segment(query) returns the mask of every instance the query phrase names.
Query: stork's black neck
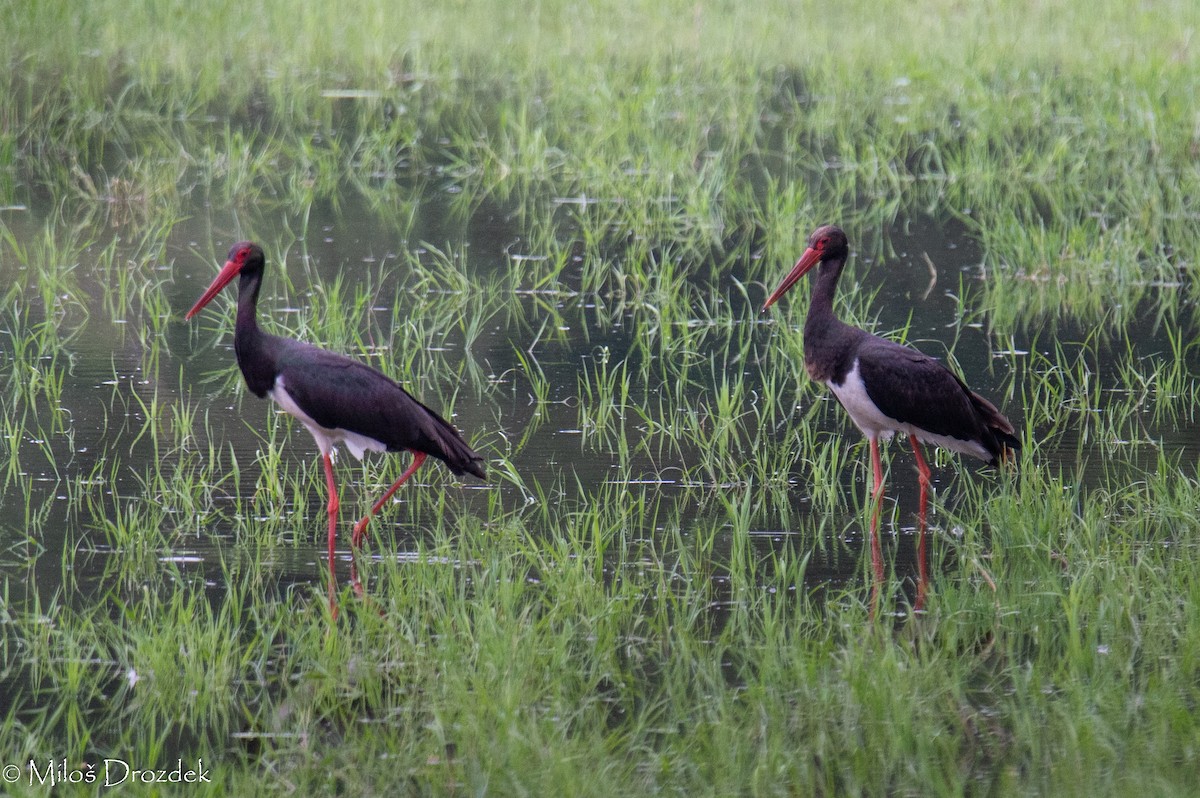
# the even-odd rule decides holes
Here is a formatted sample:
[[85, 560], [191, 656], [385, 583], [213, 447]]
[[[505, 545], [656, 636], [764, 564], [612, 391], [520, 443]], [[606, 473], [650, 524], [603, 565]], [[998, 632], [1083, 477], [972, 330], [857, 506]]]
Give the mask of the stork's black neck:
[[815, 318], [836, 318], [833, 309], [833, 302], [838, 282], [846, 261], [845, 255], [824, 260], [819, 265], [815, 276], [811, 300], [806, 322], [806, 326]]
[[236, 319], [235, 326], [235, 340], [240, 337], [253, 337], [260, 334], [256, 319], [258, 299], [262, 283], [262, 271], [242, 272], [239, 278], [239, 282]]
[[238, 364], [251, 391], [261, 398], [273, 388], [278, 371], [275, 354], [274, 337], [262, 332], [257, 323], [257, 304], [262, 282], [262, 270], [243, 271], [239, 278], [237, 309], [234, 334], [234, 348]]
[[853, 351], [858, 340], [865, 333], [839, 320], [832, 308], [838, 282], [847, 258], [846, 254], [840, 254], [821, 261], [814, 275], [811, 299], [804, 327], [804, 347], [806, 368], [813, 380], [824, 381], [833, 380], [839, 384], [853, 364]]

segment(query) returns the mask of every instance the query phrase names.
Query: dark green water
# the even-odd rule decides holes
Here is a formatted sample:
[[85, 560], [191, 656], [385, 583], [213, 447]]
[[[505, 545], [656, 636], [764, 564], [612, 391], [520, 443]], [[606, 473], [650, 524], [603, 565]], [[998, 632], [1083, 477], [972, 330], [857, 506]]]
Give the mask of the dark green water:
[[[370, 557], [412, 558], [426, 530], [448, 511], [485, 518], [495, 501], [553, 535], [555, 514], [574, 510], [596, 497], [636, 497], [626, 521], [630, 540], [652, 539], [676, 523], [686, 534], [715, 535], [714, 557], [732, 545], [730, 527], [713, 494], [751, 490], [755, 486], [704, 484], [679, 464], [635, 448], [624, 463], [616, 445], [581, 431], [582, 381], [602, 366], [637, 358], [637, 338], [647, 333], [618, 297], [572, 292], [515, 294], [467, 346], [460, 327], [450, 327], [413, 353], [369, 348], [376, 333], [414, 308], [438, 301], [436, 285], [419, 298], [407, 293], [402, 253], [432, 245], [465, 256], [464, 273], [484, 278], [496, 270], [517, 269], [540, 253], [526, 251], [519, 223], [484, 210], [464, 224], [451, 224], [436, 198], [423, 207], [406, 236], [390, 230], [386, 220], [348, 200], [339, 211], [314, 205], [302, 218], [282, 214], [253, 218], [199, 206], [162, 236], [157, 258], [122, 238], [136, 235], [104, 220], [82, 233], [94, 242], [68, 271], [87, 306], [69, 303], [51, 315], [62, 345], [45, 366], [64, 375], [60, 407], [23, 407], [24, 431], [4, 444], [9, 469], [0, 518], [0, 574], [44, 598], [56, 593], [68, 560], [82, 599], [111, 574], [112, 560], [124, 554], [106, 532], [104, 514], [156, 498], [145, 493], [145, 475], [180, 455], [166, 439], [146, 432], [147, 414], [184, 401], [201, 416], [188, 447], [216, 447], [239, 466], [240, 478], [213, 489], [213, 502], [231, 514], [260, 512], [282, 544], [269, 559], [280, 585], [317, 583], [324, 567], [324, 497], [315, 446], [302, 428], [244, 390], [231, 350], [232, 290], [188, 324], [182, 316], [207, 286], [232, 242], [246, 237], [290, 242], [286, 263], [270, 263], [259, 313], [265, 327], [288, 334], [306, 297], [340, 279], [348, 294], [369, 283], [373, 299], [353, 323], [367, 348], [343, 350], [372, 360], [438, 409], [453, 409], [453, 421], [490, 461], [500, 452], [520, 479], [457, 484], [433, 460], [375, 521]], [[1050, 339], [1031, 332], [999, 352], [979, 324], [963, 324], [958, 309], [978, 295], [981, 253], [958, 226], [906, 218], [886, 232], [886, 246], [861, 246], [842, 287], [877, 292], [868, 304], [876, 331], [908, 329], [908, 339], [932, 355], [952, 351], [971, 387], [994, 399], [1021, 429], [1027, 425], [1020, 402], [1028, 374], [1017, 368], [1039, 344], [1048, 358]], [[862, 576], [862, 522], [853, 508], [866, 470], [857, 466], [842, 473], [843, 511], [828, 520], [823, 541], [794, 529], [768, 503], [755, 510], [749, 544], [766, 558], [783, 547], [812, 556], [804, 591], [851, 583]], [[159, 561], [217, 588], [220, 552], [236, 540], [220, 511], [201, 527], [183, 517]], [[916, 476], [906, 444], [893, 445], [889, 498], [899, 502], [898, 524], [888, 525], [898, 575], [913, 575]], [[146, 337], [145, 303], [117, 316], [104, 296], [113, 290], [113, 269], [88, 260], [115, 238], [117, 267], [129, 270], [128, 282], [162, 292], [170, 309], [163, 339]], [[1079, 408], [1064, 399], [1064, 419], [1034, 465], [1075, 471], [1085, 483], [1104, 458], [1081, 458], [1070, 415], [1107, 412], [1105, 407]], [[263, 453], [277, 447], [290, 468], [309, 469], [311, 489], [265, 508], [260, 501]], [[11, 300], [21, 313], [4, 317], [32, 325], [44, 319], [46, 303], [28, 270], [49, 267], [35, 262], [23, 265], [6, 252], [0, 283], [28, 286]], [[1169, 351], [1163, 327], [1148, 311], [1113, 352], [1092, 348], [1098, 370], [1110, 369], [1134, 341], [1140, 357]], [[1144, 415], [1148, 459], [1159, 445], [1195, 456], [1200, 436], [1188, 423], [1161, 423], [1148, 403], [1134, 409]], [[733, 289], [723, 293], [735, 323], [751, 326], [768, 352], [778, 327], [757, 310], [768, 287], [753, 284], [747, 301]], [[340, 462], [344, 532], [371, 499], [360, 490], [365, 471], [345, 455]], [[826, 394], [815, 395], [829, 410], [806, 422], [799, 407], [788, 424], [817, 423], [865, 456], [860, 436]], [[988, 481], [989, 472], [970, 464], [936, 469], [938, 502], [953, 504], [964, 481]], [[33, 208], [1, 212], [15, 240], [34, 240], [47, 230], [47, 215]], [[810, 518], [812, 487], [793, 474], [787, 496], [790, 518]], [[401, 471], [407, 458], [375, 456], [368, 474], [385, 483]], [[543, 401], [534, 399], [520, 354], [543, 372], [550, 388]], [[775, 358], [742, 363], [747, 384], [758, 385]], [[1054, 336], [1070, 350], [1088, 331], [1059, 325]], [[8, 328], [0, 339], [11, 381], [13, 343], [23, 331]], [[73, 500], [82, 481], [110, 499], [86, 503]], [[647, 398], [664, 387], [633, 382], [630, 395]], [[422, 377], [413, 383], [404, 363], [420, 366]], [[632, 422], [624, 430], [633, 439], [647, 433]], [[789, 445], [781, 428], [777, 445]]]

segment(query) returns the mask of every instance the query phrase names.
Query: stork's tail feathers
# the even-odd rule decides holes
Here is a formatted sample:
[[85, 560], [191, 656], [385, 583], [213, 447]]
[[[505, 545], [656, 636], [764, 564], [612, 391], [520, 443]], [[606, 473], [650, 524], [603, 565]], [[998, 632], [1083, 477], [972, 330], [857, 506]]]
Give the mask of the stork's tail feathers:
[[468, 473], [480, 479], [486, 479], [483, 458], [464, 441], [456, 428], [436, 413], [429, 411], [433, 423], [425, 425], [423, 445], [416, 447], [443, 461], [456, 476]]
[[985, 436], [984, 444], [992, 455], [991, 465], [1012, 461], [1021, 448], [1021, 441], [1015, 434], [1015, 429], [1011, 422], [988, 400], [972, 391], [970, 397], [984, 428], [990, 435]]
[[459, 475], [468, 473], [480, 479], [486, 479], [483, 458], [471, 448], [456, 433], [445, 441], [444, 453], [438, 455], [446, 464], [454, 474]]

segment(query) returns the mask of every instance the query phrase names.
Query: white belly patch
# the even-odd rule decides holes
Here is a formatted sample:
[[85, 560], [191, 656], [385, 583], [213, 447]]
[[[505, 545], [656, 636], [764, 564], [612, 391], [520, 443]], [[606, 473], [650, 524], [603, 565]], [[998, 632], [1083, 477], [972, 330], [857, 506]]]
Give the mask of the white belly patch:
[[897, 431], [907, 431], [902, 424], [884, 415], [869, 397], [859, 371], [859, 365], [857, 360], [840, 385], [830, 380], [826, 383], [858, 427], [868, 438], [889, 438]]
[[902, 422], [884, 415], [870, 398], [861, 377], [857, 359], [841, 385], [827, 380], [828, 386], [846, 410], [855, 424], [867, 437], [886, 440], [891, 438], [895, 432], [899, 432], [948, 450], [988, 460], [992, 456], [980, 443], [932, 433], [907, 423]]
[[329, 454], [337, 443], [343, 443], [355, 458], [361, 460], [366, 451], [386, 452], [386, 446], [373, 438], [347, 430], [326, 428], [316, 423], [308, 414], [303, 411], [287, 391], [282, 376], [277, 376], [274, 387], [267, 393], [283, 410], [301, 422], [313, 436], [322, 454]]

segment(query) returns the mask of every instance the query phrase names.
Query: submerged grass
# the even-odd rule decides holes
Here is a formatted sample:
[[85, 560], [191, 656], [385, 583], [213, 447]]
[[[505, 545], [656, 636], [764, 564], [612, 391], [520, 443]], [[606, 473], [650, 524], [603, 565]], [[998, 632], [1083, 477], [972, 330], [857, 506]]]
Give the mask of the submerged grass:
[[[254, 556], [215, 572], [219, 586], [208, 591], [173, 569], [157, 590], [116, 578], [105, 601], [87, 608], [14, 601], [10, 582], [5, 639], [22, 671], [7, 720], [17, 739], [54, 740], [56, 755], [85, 761], [97, 751], [118, 751], [132, 760], [157, 763], [178, 749], [205, 759], [222, 790], [244, 788], [249, 778], [308, 791], [446, 790], [630, 795], [654, 790], [847, 792], [953, 794], [1018, 788], [1063, 794], [1154, 784], [1158, 792], [1184, 788], [1165, 765], [1193, 757], [1192, 723], [1196, 580], [1190, 557], [1197, 543], [1193, 512], [1200, 484], [1165, 460], [1144, 486], [1078, 507], [1079, 492], [1035, 471], [989, 498], [990, 543], [965, 538], [948, 555], [959, 564], [935, 583], [934, 611], [912, 619], [896, 636], [866, 624], [866, 606], [851, 594], [818, 609], [794, 589], [803, 582], [806, 557], [796, 549], [722, 558], [669, 519], [655, 539], [638, 542], [627, 513], [564, 512], [549, 539], [516, 518], [488, 528], [453, 521], [430, 532], [410, 561], [381, 560], [370, 602], [350, 602], [332, 629], [318, 590], [291, 589], [263, 602], [265, 564]], [[1135, 526], [1113, 522], [1132, 502], [1155, 513]], [[630, 499], [621, 491], [595, 499], [603, 512]], [[6, 750], [8, 756], [45, 758], [44, 748]]]
[[[1197, 12], [1191, 3], [1130, 4], [592, 3], [342, 4], [337, 15], [266, 1], [253, 6], [156, 2], [14, 4], [1, 9], [0, 178], [0, 379], [5, 389], [0, 506], [0, 765], [17, 765], [15, 790], [36, 793], [46, 764], [74, 771], [116, 757], [138, 768], [204, 765], [209, 793], [782, 794], [1191, 794], [1200, 758], [1195, 712], [1200, 641], [1195, 408], [1198, 382], [1195, 259]], [[177, 323], [231, 240], [252, 237], [269, 252], [263, 324], [378, 364], [455, 421], [488, 459], [491, 483], [476, 490], [428, 466], [378, 520], [362, 560], [369, 598], [343, 590], [341, 616], [329, 618], [318, 573], [324, 483], [305, 431], [247, 393], [232, 365], [229, 312]], [[995, 474], [939, 456], [933, 539], [935, 571], [925, 612], [911, 610], [912, 467], [902, 445], [891, 445], [884, 545], [891, 568], [882, 619], [870, 620], [861, 547], [868, 470], [855, 431], [802, 370], [804, 287], [767, 319], [756, 310], [820, 221], [841, 221], [857, 246], [838, 306], [844, 318], [972, 365], [967, 379], [1018, 419], [1026, 450], [1018, 469]], [[908, 233], [928, 215], [981, 255], [947, 275]], [[395, 476], [395, 461], [338, 462], [347, 518]], [[935, 273], [926, 288], [885, 267], [895, 261]]]
[[[453, 189], [447, 212], [467, 220], [496, 205], [534, 230], [544, 225], [584, 247], [582, 286], [606, 291], [621, 274], [604, 255], [618, 242], [631, 258], [652, 257], [666, 248], [701, 270], [721, 249], [746, 238], [763, 248], [765, 258], [747, 263], [752, 279], [764, 279], [764, 266], [793, 255], [803, 239], [798, 216], [869, 228], [934, 208], [960, 216], [986, 246], [994, 326], [1002, 332], [1064, 316], [1094, 319], [1112, 293], [1175, 277], [1197, 246], [1189, 200], [1198, 191], [1190, 105], [1198, 80], [1188, 55], [1197, 12], [1184, 1], [1153, 6], [945, 8], [940, 5], [784, 3], [756, 7], [621, 3], [583, 10], [554, 1], [519, 11], [489, 1], [437, 10], [359, 2], [333, 27], [319, 10], [300, 12], [264, 2], [256, 25], [243, 25], [244, 14], [165, 2], [93, 9], [85, 4], [9, 10], [5, 107], [10, 199], [27, 201], [31, 191], [76, 196], [136, 224], [150, 205], [174, 208], [183, 194], [199, 192], [224, 207], [281, 204], [296, 213], [316, 199], [337, 202], [349, 182], [402, 226], [411, 222], [414, 199], [431, 187]], [[565, 261], [539, 246], [548, 267]]]

